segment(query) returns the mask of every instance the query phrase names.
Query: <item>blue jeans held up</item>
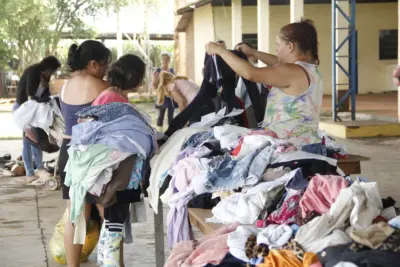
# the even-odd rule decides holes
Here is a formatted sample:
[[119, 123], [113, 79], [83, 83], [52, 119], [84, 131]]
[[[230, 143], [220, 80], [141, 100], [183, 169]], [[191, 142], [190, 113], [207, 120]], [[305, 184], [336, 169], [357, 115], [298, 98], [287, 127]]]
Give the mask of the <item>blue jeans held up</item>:
[[[43, 151], [42, 151], [29, 143], [24, 137], [23, 140], [23, 145], [22, 158], [23, 160], [26, 173], [26, 176], [34, 176], [34, 163], [32, 162], [35, 162], [36, 168], [39, 169], [43, 169]], [[13, 112], [19, 108], [20, 106], [17, 102], [13, 105], [12, 112]]]

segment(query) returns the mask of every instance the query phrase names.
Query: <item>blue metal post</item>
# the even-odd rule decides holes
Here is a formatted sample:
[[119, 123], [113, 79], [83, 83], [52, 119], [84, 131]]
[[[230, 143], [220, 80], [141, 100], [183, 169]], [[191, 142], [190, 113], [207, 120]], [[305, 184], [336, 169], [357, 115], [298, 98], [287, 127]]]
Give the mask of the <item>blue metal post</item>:
[[337, 95], [336, 88], [336, 38], [336, 1], [334, 0], [332, 3], [332, 117], [333, 121], [337, 121], [336, 102]]
[[351, 12], [350, 10], [351, 16], [351, 53], [349, 58], [350, 60], [350, 66], [351, 70], [350, 81], [351, 87], [349, 88], [351, 91], [351, 119], [354, 120], [356, 119], [356, 83], [357, 85], [356, 77], [357, 73], [356, 68], [356, 55], [357, 51], [356, 43], [357, 45], [356, 38], [356, 32], [355, 25], [356, 13], [355, 15], [356, 2], [357, 1], [353, 0], [351, 2]]
[[[355, 120], [356, 104], [356, 95], [358, 91], [358, 80], [357, 57], [357, 33], [355, 25], [356, 13], [356, 0], [344, 1], [350, 4], [350, 13], [348, 16], [338, 4], [338, 0], [333, 0], [332, 3], [332, 80], [332, 117], [335, 122], [339, 119], [338, 114], [339, 109], [349, 96], [351, 99], [351, 116], [352, 120]], [[340, 84], [336, 83], [337, 76], [338, 74], [336, 70], [337, 66], [347, 77], [349, 82]], [[348, 21], [349, 25], [348, 27], [336, 27], [337, 20], [335, 16], [343, 16]], [[339, 85], [348, 85], [348, 90], [341, 99], [337, 99], [337, 91]], [[337, 30], [346, 30], [348, 35], [339, 44], [337, 41]], [[337, 54], [344, 45], [345, 43], [349, 43], [348, 56], [338, 56]], [[349, 61], [348, 70], [345, 69], [338, 59], [338, 57], [347, 57]]]

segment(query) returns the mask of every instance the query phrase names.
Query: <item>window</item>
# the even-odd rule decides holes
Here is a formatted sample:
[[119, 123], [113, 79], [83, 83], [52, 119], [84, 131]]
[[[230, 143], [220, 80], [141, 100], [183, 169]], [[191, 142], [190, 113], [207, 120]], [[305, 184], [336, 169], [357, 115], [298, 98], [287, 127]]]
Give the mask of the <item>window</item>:
[[394, 30], [380, 30], [379, 35], [379, 59], [382, 60], [397, 60], [398, 56], [398, 30], [396, 29]]
[[258, 41], [257, 34], [242, 34], [242, 38], [243, 42], [246, 42], [250, 44], [255, 49], [259, 48], [258, 47]]

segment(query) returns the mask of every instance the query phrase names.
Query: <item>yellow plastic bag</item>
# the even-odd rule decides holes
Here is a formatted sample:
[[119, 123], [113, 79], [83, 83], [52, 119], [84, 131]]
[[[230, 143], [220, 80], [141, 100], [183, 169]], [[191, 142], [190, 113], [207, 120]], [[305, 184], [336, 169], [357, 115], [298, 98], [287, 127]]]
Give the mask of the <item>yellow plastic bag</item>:
[[[64, 243], [64, 228], [65, 222], [68, 217], [68, 210], [66, 210], [60, 221], [56, 224], [55, 229], [49, 244], [50, 250], [53, 257], [55, 261], [61, 264], [67, 264], [66, 259]], [[99, 239], [100, 231], [100, 225], [98, 221], [89, 220], [87, 230], [85, 243], [82, 250], [80, 261], [85, 263], [88, 259], [88, 258], [95, 248]]]

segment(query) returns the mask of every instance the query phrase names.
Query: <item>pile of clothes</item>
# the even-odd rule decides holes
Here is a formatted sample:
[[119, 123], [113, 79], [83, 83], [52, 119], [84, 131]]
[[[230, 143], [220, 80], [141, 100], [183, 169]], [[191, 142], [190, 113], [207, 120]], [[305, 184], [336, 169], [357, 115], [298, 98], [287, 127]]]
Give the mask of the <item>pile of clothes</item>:
[[[279, 139], [274, 132], [266, 130], [255, 130], [229, 125], [210, 128], [186, 128], [175, 133], [161, 149], [160, 153], [152, 161], [149, 194], [151, 206], [157, 211], [158, 198], [171, 207], [168, 216], [168, 246], [173, 249], [166, 266], [241, 266], [245, 265], [270, 266], [397, 266], [391, 261], [398, 251], [398, 223], [400, 219], [394, 206], [395, 202], [392, 198], [381, 199], [376, 183], [359, 178], [354, 181], [343, 173], [337, 165], [337, 158], [345, 157], [347, 152], [322, 133], [321, 143], [297, 147], [286, 141]], [[188, 216], [188, 208], [212, 209], [213, 217], [206, 221], [225, 225], [213, 233], [195, 241]], [[349, 262], [353, 265], [344, 265], [340, 262]]]
[[[104, 207], [104, 222], [100, 238], [98, 252], [98, 261], [101, 266], [110, 260], [119, 259], [119, 250], [120, 242], [123, 238], [126, 243], [132, 242], [131, 229], [130, 225], [134, 220], [138, 221], [138, 208], [145, 217], [145, 210], [142, 191], [143, 178], [148, 170], [149, 160], [156, 151], [157, 147], [155, 131], [151, 126], [147, 117], [135, 109], [132, 105], [125, 103], [112, 103], [103, 105], [88, 107], [77, 113], [81, 122], [72, 128], [72, 138], [68, 150], [69, 158], [65, 170], [66, 174], [65, 185], [70, 187], [69, 195], [71, 199], [70, 221], [75, 225], [74, 244], [83, 244], [86, 236], [86, 227], [84, 209], [85, 200], [88, 196]], [[141, 202], [140, 206], [134, 205]]]
[[57, 152], [62, 142], [65, 125], [61, 110], [58, 96], [48, 98], [44, 101], [30, 100], [21, 105], [17, 110], [13, 112], [13, 117], [14, 121], [19, 128], [24, 131], [24, 136], [31, 144], [45, 152], [52, 153]]

